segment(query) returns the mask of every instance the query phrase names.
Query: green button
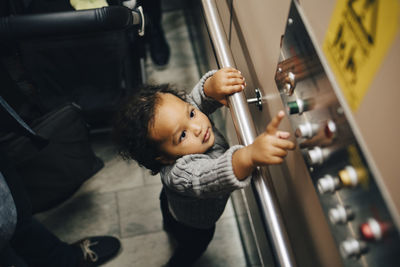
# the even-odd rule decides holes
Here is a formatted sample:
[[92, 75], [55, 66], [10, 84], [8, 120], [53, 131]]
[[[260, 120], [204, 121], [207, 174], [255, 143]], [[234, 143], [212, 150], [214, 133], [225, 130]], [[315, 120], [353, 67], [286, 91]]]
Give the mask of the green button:
[[294, 114], [299, 113], [299, 107], [297, 102], [296, 101], [292, 101], [287, 103], [288, 105], [288, 113], [290, 114]]

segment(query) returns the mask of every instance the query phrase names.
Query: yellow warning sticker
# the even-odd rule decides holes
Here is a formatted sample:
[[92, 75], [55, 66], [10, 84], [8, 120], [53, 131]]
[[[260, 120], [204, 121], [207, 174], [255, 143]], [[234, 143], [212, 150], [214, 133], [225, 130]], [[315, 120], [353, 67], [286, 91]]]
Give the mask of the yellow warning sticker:
[[327, 31], [323, 45], [324, 52], [347, 101], [353, 111], [357, 110], [388, 50], [393, 41], [398, 29], [399, 19], [399, 0], [338, 0]]

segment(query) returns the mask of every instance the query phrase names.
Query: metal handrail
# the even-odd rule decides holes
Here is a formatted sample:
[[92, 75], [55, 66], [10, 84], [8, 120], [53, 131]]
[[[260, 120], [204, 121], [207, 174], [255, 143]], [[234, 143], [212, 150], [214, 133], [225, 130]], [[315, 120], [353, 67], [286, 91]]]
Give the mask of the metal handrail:
[[[266, 224], [268, 233], [271, 240], [271, 244], [279, 266], [295, 266], [295, 262], [293, 254], [283, 222], [274, 191], [266, 183], [260, 172], [257, 172], [257, 176], [252, 178], [256, 189], [254, 193], [258, 196], [263, 210], [263, 218]], [[202, 4], [208, 29], [216, 54], [217, 60], [221, 67], [235, 67], [235, 65], [229, 45], [227, 41], [220, 17], [214, 0], [202, 0]], [[228, 103], [231, 114], [239, 141], [242, 145], [248, 145], [252, 143], [256, 137], [256, 132], [244, 93], [240, 92], [228, 97]]]

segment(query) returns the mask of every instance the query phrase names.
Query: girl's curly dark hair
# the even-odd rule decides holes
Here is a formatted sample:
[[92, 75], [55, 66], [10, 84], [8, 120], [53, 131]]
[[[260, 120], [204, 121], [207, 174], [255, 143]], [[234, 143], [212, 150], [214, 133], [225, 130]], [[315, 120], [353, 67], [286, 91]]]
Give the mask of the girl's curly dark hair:
[[113, 133], [114, 140], [117, 146], [118, 153], [126, 160], [133, 159], [143, 166], [149, 169], [153, 175], [158, 173], [163, 165], [155, 159], [160, 155], [158, 143], [150, 139], [148, 135], [149, 126], [154, 122], [155, 109], [159, 102], [160, 98], [160, 93], [169, 93], [174, 95], [186, 102], [185, 92], [179, 91], [167, 84], [160, 85], [146, 85], [137, 93], [126, 98], [116, 114], [114, 122]]

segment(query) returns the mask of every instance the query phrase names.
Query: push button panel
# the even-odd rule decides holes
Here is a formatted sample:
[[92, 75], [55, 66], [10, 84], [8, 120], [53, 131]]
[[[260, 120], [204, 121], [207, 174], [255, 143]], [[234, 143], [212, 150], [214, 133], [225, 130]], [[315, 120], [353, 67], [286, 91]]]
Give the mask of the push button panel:
[[370, 167], [370, 159], [361, 147], [348, 118], [347, 114], [329, 80], [298, 13], [293, 4], [289, 15], [291, 23], [287, 25], [282, 44], [275, 80], [296, 138], [304, 158], [304, 163], [308, 168], [310, 177], [313, 181], [328, 223], [341, 255], [344, 266], [400, 266], [400, 245], [399, 230], [395, 225], [391, 214], [376, 180], [376, 176]]
[[354, 219], [355, 214], [354, 213], [354, 212], [350, 206], [337, 205], [335, 208], [331, 208], [329, 211], [329, 218], [332, 224], [344, 224]]

